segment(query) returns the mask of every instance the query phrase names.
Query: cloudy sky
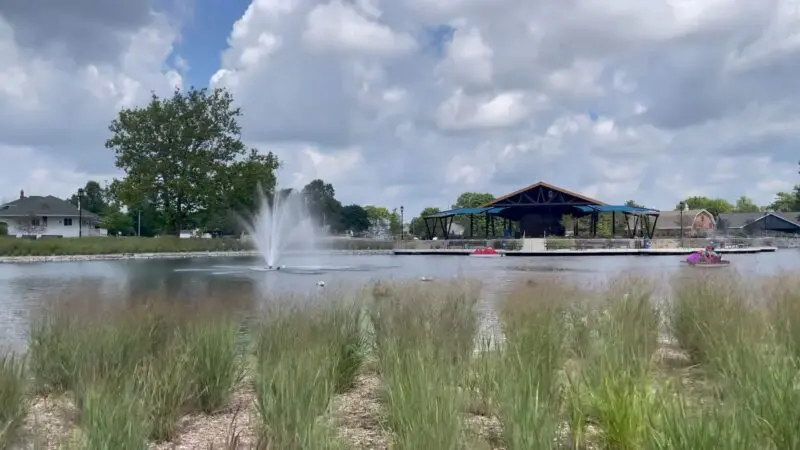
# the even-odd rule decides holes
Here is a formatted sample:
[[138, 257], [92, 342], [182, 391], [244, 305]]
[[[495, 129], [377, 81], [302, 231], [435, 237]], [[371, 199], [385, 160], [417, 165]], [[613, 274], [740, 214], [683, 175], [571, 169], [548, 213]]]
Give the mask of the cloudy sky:
[[486, 191], [499, 195], [542, 180], [612, 203], [633, 199], [652, 207], [668, 208], [687, 195], [723, 196], [731, 200], [746, 194], [762, 204], [797, 182], [800, 136], [800, 0], [252, 0], [92, 0], [19, 2], [0, 0], [0, 199], [13, 199], [23, 188], [28, 194], [67, 196], [88, 179], [104, 181], [120, 175], [114, 167], [112, 152], [104, 148], [108, 124], [118, 109], [145, 102], [152, 90], [165, 95], [175, 86], [225, 86], [233, 92], [244, 113], [244, 138], [251, 146], [276, 152], [285, 164], [278, 177], [284, 186], [301, 186], [317, 177], [333, 183], [341, 202], [405, 207], [412, 215], [425, 206], [448, 207], [462, 191]]

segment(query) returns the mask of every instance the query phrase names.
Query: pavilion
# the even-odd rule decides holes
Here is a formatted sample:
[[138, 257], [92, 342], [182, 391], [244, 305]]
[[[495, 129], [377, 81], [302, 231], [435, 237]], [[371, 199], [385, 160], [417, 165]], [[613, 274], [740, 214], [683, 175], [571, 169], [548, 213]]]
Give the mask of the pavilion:
[[[576, 218], [590, 217], [590, 236], [596, 236], [598, 219], [601, 213], [610, 213], [612, 217], [612, 235], [616, 235], [616, 216], [621, 213], [625, 218], [626, 235], [631, 239], [638, 234], [652, 238], [659, 215], [659, 210], [640, 207], [623, 205], [610, 205], [568, 190], [541, 181], [503, 196], [477, 208], [464, 208], [447, 210], [423, 218], [429, 238], [435, 235], [439, 226], [445, 239], [449, 238], [450, 228], [455, 217], [462, 216], [470, 216], [469, 236], [474, 237], [474, 218], [478, 215], [484, 215], [486, 219], [485, 237], [497, 236], [496, 229], [498, 225], [502, 226], [503, 235], [509, 237], [542, 237], [550, 235], [565, 235], [565, 229], [561, 222], [562, 217], [566, 215]], [[577, 235], [577, 222], [574, 233]], [[512, 229], [512, 223], [517, 225]]]

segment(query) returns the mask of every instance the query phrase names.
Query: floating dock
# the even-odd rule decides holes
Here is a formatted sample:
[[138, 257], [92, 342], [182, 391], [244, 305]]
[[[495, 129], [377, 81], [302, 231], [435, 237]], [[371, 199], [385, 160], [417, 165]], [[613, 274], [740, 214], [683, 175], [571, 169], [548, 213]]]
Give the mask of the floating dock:
[[[543, 257], [566, 256], [684, 256], [703, 249], [701, 248], [671, 248], [637, 249], [617, 248], [619, 249], [591, 249], [577, 250], [565, 249], [538, 251], [511, 251], [497, 250], [508, 257]], [[468, 256], [472, 253], [474, 249], [415, 249], [401, 250], [393, 250], [393, 255], [406, 256], [417, 255]], [[777, 251], [777, 247], [745, 247], [743, 248], [723, 248], [714, 250], [721, 254], [751, 254]]]

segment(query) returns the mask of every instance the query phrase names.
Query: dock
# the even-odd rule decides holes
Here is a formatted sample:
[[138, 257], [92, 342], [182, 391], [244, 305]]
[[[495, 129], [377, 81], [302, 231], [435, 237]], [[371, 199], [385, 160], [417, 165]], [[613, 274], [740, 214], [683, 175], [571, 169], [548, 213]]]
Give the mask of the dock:
[[[644, 249], [622, 248], [613, 248], [611, 249], [586, 249], [580, 250], [564, 249], [537, 251], [512, 251], [496, 250], [505, 256], [510, 257], [548, 257], [571, 256], [686, 256], [703, 248], [658, 248]], [[437, 255], [446, 256], [468, 256], [472, 253], [473, 249], [398, 249], [393, 251], [393, 255], [402, 256], [422, 255], [429, 256]], [[714, 250], [720, 254], [750, 254], [776, 252], [778, 247], [760, 247], [724, 248]]]

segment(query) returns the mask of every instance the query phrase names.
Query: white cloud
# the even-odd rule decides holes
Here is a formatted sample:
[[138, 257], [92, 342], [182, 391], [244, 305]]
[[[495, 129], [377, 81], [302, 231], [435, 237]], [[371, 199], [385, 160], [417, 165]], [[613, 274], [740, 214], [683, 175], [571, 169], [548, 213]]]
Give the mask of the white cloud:
[[[243, 128], [246, 141], [276, 152], [286, 164], [279, 177], [287, 185], [300, 185], [318, 176], [333, 183], [342, 201], [405, 206], [408, 216], [426, 206], [448, 207], [463, 189], [501, 194], [542, 179], [613, 203], [632, 199], [651, 206], [670, 208], [684, 195], [751, 196], [759, 203], [770, 202], [776, 189], [787, 189], [797, 182], [797, 150], [800, 139], [800, 63], [800, 18], [796, 0], [590, 0], [533, 2], [520, 0], [254, 0], [231, 30], [221, 64], [210, 82], [231, 89], [244, 113]], [[115, 173], [110, 153], [102, 148], [108, 121], [119, 107], [144, 101], [152, 89], [162, 93], [183, 82], [184, 73], [205, 61], [175, 59], [175, 69], [166, 64], [179, 33], [174, 22], [138, 7], [117, 16], [135, 18], [116, 31], [103, 27], [87, 27], [94, 42], [109, 42], [97, 51], [77, 40], [85, 35], [45, 21], [40, 14], [0, 9], [0, 147], [4, 156], [25, 155], [29, 164], [0, 168], [0, 190], [12, 196], [25, 185], [33, 189], [67, 189], [79, 179]], [[34, 39], [50, 28], [62, 34]], [[83, 19], [101, 22], [90, 10]], [[215, 62], [220, 55], [206, 54]]]
[[416, 44], [411, 36], [401, 33], [397, 33], [387, 26], [376, 21], [376, 17], [379, 13], [374, 5], [370, 5], [368, 9], [371, 13], [363, 13], [339, 0], [333, 0], [329, 3], [316, 6], [308, 14], [304, 38], [314, 48], [324, 50], [379, 55], [390, 55], [408, 52], [414, 49]]
[[[0, 7], [0, 111], [0, 157], [5, 162], [0, 169], [0, 198], [16, 197], [21, 189], [32, 194], [66, 196], [82, 185], [91, 177], [103, 181], [119, 174], [113, 163], [113, 152], [104, 148], [108, 124], [119, 108], [139, 104], [148, 99], [152, 91], [166, 93], [184, 82], [179, 71], [166, 65], [165, 61], [171, 53], [178, 33], [166, 16], [146, 12], [142, 15], [120, 16], [117, 20], [138, 20], [121, 25], [113, 36], [68, 34], [52, 37], [60, 40], [60, 45], [54, 46], [45, 33], [52, 30], [42, 23], [46, 19], [33, 9], [13, 8], [8, 14], [15, 18], [14, 27], [10, 24], [4, 7]], [[86, 17], [75, 17], [64, 12], [58, 26], [61, 32], [101, 33], [103, 28]], [[32, 29], [39, 30], [35, 41], [24, 36], [33, 35]], [[116, 53], [110, 57], [105, 52], [113, 48]], [[63, 5], [53, 7], [55, 15]], [[129, 4], [124, 7], [134, 9], [139, 6]], [[69, 38], [85, 40], [72, 42]]]

